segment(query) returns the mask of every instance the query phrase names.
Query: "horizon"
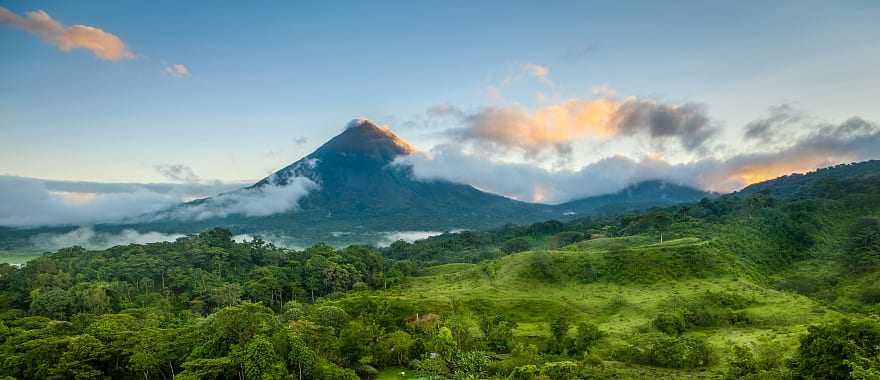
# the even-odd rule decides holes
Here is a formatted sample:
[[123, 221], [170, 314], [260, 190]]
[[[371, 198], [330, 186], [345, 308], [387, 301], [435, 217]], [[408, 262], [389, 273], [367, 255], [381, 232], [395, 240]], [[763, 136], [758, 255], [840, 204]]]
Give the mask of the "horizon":
[[[306, 155], [345, 129], [350, 119], [364, 118], [392, 131], [421, 152], [398, 162], [411, 166], [418, 179], [444, 179], [517, 200], [552, 204], [615, 191], [652, 178], [722, 193], [787, 174], [808, 172], [823, 167], [880, 158], [880, 111], [871, 103], [880, 93], [880, 77], [871, 74], [880, 62], [878, 51], [880, 4], [856, 1], [843, 4], [799, 2], [716, 4], [684, 3], [673, 4], [635, 3], [622, 5], [498, 3], [476, 8], [429, 3], [335, 4], [285, 4], [282, 8], [221, 6], [206, 12], [197, 4], [179, 5], [173, 13], [159, 11], [161, 4], [107, 2], [91, 7], [40, 1], [10, 2], [0, 7], [0, 122], [0, 198], [8, 203], [54, 202], [65, 207], [111, 202], [140, 211], [144, 202], [167, 204], [214, 195], [263, 178]], [[23, 194], [22, 181], [38, 196]]]

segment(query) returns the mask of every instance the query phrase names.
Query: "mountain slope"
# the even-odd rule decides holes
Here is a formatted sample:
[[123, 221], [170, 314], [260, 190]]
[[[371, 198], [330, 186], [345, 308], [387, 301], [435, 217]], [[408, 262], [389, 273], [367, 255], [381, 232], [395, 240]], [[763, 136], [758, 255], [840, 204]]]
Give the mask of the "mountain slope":
[[[440, 232], [459, 229], [485, 229], [512, 223], [519, 224], [597, 214], [606, 214], [699, 200], [709, 193], [656, 180], [634, 185], [617, 193], [568, 202], [562, 205], [551, 205], [528, 203], [481, 191], [469, 185], [440, 180], [421, 180], [414, 177], [411, 166], [395, 165], [395, 158], [415, 153], [415, 149], [390, 131], [365, 120], [354, 120], [339, 134], [308, 155], [250, 186], [207, 198], [193, 201], [124, 222], [94, 226], [95, 230], [113, 233], [128, 229], [174, 233], [193, 233], [214, 227], [228, 228], [238, 234], [258, 234], [282, 244], [302, 246], [321, 241], [334, 244], [375, 243], [387, 238], [388, 234], [398, 231]], [[0, 243], [6, 234], [0, 231]]]
[[747, 195], [764, 192], [777, 196], [787, 197], [799, 195], [800, 196], [817, 191], [835, 191], [836, 184], [843, 180], [854, 181], [880, 178], [880, 160], [871, 160], [862, 162], [836, 165], [818, 169], [814, 171], [802, 174], [798, 173], [788, 175], [750, 185], [735, 194]]

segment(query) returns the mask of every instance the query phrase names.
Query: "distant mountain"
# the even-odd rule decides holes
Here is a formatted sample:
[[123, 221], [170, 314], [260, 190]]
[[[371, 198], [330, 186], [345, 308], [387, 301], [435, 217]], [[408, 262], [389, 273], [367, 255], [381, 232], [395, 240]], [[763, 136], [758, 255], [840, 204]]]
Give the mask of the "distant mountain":
[[707, 192], [690, 187], [661, 180], [651, 180], [634, 184], [614, 193], [584, 198], [564, 203], [556, 206], [565, 213], [575, 213], [579, 215], [587, 215], [600, 214], [604, 215], [668, 205], [698, 201], [704, 198], [714, 198], [719, 194]]

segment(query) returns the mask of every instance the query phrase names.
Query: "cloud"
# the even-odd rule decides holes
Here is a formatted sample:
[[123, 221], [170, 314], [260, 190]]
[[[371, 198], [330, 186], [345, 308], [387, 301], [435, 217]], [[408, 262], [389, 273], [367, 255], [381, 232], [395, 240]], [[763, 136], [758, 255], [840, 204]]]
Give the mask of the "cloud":
[[153, 231], [142, 233], [132, 229], [128, 229], [124, 230], [119, 233], [97, 232], [90, 226], [82, 226], [66, 233], [49, 233], [36, 235], [30, 239], [33, 246], [39, 249], [49, 251], [55, 251], [60, 249], [74, 246], [78, 246], [89, 249], [104, 249], [119, 245], [136, 244], [145, 244], [166, 241], [174, 241], [186, 235], [182, 234], [167, 234]]
[[319, 188], [315, 182], [305, 177], [293, 177], [284, 182], [269, 180], [266, 185], [244, 188], [225, 193], [203, 200], [199, 200], [156, 214], [154, 218], [159, 219], [168, 217], [183, 220], [202, 220], [216, 218], [221, 218], [231, 215], [241, 215], [249, 217], [266, 216], [284, 212], [295, 211], [299, 208], [298, 202], [310, 192]]
[[880, 125], [858, 118], [852, 118], [840, 124], [812, 125], [804, 135], [792, 136], [790, 145], [769, 151], [736, 154], [726, 159], [707, 157], [682, 163], [672, 163], [656, 158], [635, 159], [623, 156], [606, 157], [575, 170], [550, 170], [528, 163], [515, 163], [499, 161], [491, 152], [462, 149], [461, 144], [440, 144], [426, 154], [418, 154], [399, 158], [395, 164], [411, 166], [415, 178], [426, 180], [445, 180], [472, 185], [480, 189], [522, 200], [549, 203], [559, 203], [575, 199], [614, 192], [641, 181], [659, 179], [712, 191], [727, 192], [739, 189], [749, 184], [796, 172], [804, 172], [834, 164], [880, 158]]
[[541, 82], [541, 83], [552, 86], [552, 82], [548, 78], [550, 71], [548, 67], [542, 65], [531, 63], [526, 63], [521, 66], [521, 68], [525, 73]]
[[193, 169], [188, 166], [181, 164], [161, 164], [154, 166], [156, 170], [165, 177], [170, 180], [180, 182], [187, 182], [191, 183], [200, 181], [200, 177], [195, 173]]
[[435, 231], [394, 231], [383, 233], [382, 237], [375, 244], [380, 247], [386, 247], [397, 241], [405, 241], [411, 243], [417, 240], [420, 240], [443, 234], [443, 232]]
[[805, 117], [804, 113], [795, 109], [787, 104], [770, 107], [767, 117], [755, 120], [746, 125], [744, 136], [747, 140], [756, 140], [763, 143], [768, 143], [774, 141], [779, 135], [779, 133], [787, 127], [794, 125], [802, 121]]
[[655, 101], [630, 98], [618, 106], [611, 119], [611, 125], [622, 135], [634, 135], [645, 134], [654, 140], [672, 138], [681, 143], [682, 147], [689, 151], [700, 149], [707, 140], [717, 134], [719, 129], [708, 116], [704, 105], [693, 103], [687, 103], [680, 105], [674, 105], [659, 103]]
[[26, 12], [24, 17], [18, 15], [5, 8], [0, 7], [0, 23], [4, 23], [26, 31], [37, 36], [45, 42], [67, 52], [73, 49], [87, 49], [100, 59], [114, 61], [136, 57], [119, 37], [95, 27], [84, 25], [74, 25], [68, 27], [53, 19], [45, 12], [41, 10]]
[[185, 65], [181, 64], [173, 64], [165, 67], [164, 72], [168, 75], [174, 77], [181, 78], [190, 76], [190, 71]]
[[469, 114], [450, 106], [430, 108], [427, 114], [458, 118], [460, 126], [447, 131], [448, 136], [462, 143], [475, 143], [483, 149], [505, 152], [513, 150], [520, 151], [529, 159], [545, 157], [549, 153], [565, 157], [572, 151], [571, 142], [587, 138], [603, 141], [618, 136], [649, 138], [658, 148], [665, 149], [665, 144], [672, 141], [688, 152], [704, 151], [706, 142], [718, 133], [719, 128], [707, 115], [705, 106], [693, 103], [676, 105], [629, 97], [623, 101], [604, 96], [592, 99], [573, 99], [539, 108], [532, 112], [519, 106], [487, 107]]
[[0, 226], [24, 227], [46, 225], [78, 225], [120, 221], [140, 215], [157, 211], [179, 203], [224, 192], [242, 186], [237, 183], [223, 183], [149, 184], [127, 183], [106, 183], [44, 180], [24, 177], [8, 176], [0, 176]]

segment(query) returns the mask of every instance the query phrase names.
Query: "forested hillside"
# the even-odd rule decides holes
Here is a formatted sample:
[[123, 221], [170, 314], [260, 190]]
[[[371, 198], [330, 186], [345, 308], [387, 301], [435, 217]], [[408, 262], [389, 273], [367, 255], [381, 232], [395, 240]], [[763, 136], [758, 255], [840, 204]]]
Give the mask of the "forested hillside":
[[876, 161], [837, 167], [794, 178], [787, 177], [714, 199], [639, 212], [442, 235], [413, 243], [397, 242], [383, 249], [357, 245], [339, 249], [320, 244], [301, 251], [276, 247], [259, 239], [237, 244], [228, 230], [215, 229], [167, 243], [120, 246], [95, 252], [71, 247], [41, 257], [20, 268], [0, 265], [0, 373], [15, 379], [203, 379], [414, 379], [603, 379], [607, 378], [798, 379], [877, 379], [880, 375], [880, 181]]

